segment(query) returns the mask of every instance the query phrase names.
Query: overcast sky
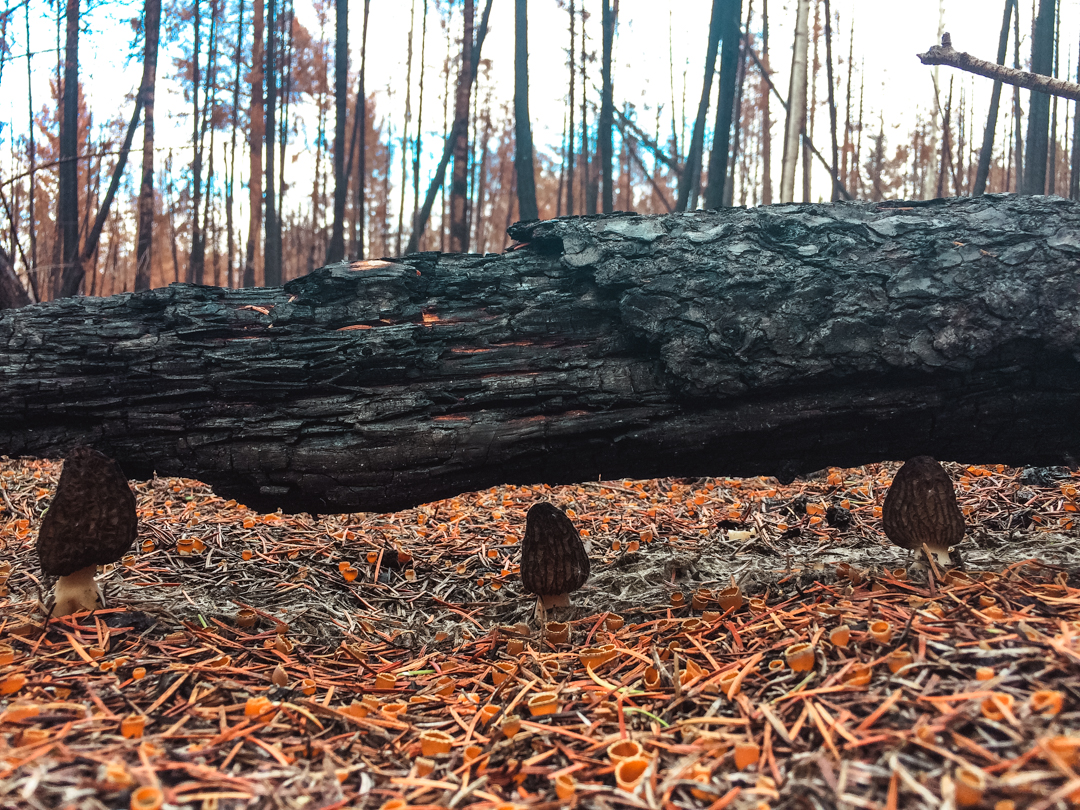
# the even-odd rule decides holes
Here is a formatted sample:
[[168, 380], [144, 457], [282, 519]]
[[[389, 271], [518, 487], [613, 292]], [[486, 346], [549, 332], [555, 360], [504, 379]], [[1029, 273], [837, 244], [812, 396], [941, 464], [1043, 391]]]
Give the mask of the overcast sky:
[[[663, 137], [669, 136], [673, 85], [680, 126], [685, 83], [686, 116], [692, 119], [700, 91], [711, 2], [707, 0], [622, 0], [615, 49], [614, 88], [616, 104], [633, 103], [643, 128], [653, 131], [657, 109], [662, 107]], [[853, 20], [855, 61], [865, 80], [866, 121], [884, 120], [891, 146], [910, 131], [918, 114], [925, 114], [932, 101], [931, 69], [922, 66], [915, 55], [936, 42], [939, 0], [906, 0], [900, 5], [867, 0], [833, 0], [832, 9], [839, 18], [834, 53], [846, 60]], [[131, 18], [141, 13], [142, 2], [108, 2], [85, 14], [80, 53], [84, 90], [96, 120], [130, 116], [131, 102], [125, 99], [140, 81], [141, 42], [133, 52]], [[566, 87], [567, 12], [554, 0], [529, 1], [530, 29], [531, 112], [537, 148], [554, 155], [561, 139]], [[390, 117], [396, 134], [402, 120], [410, 0], [372, 0], [369, 34], [368, 88], [377, 94], [379, 110]], [[1003, 3], [999, 0], [944, 0], [944, 21], [955, 47], [994, 60]], [[492, 60], [491, 87], [496, 105], [513, 97], [513, 0], [495, 0], [483, 56]], [[177, 52], [175, 46], [163, 52], [159, 73], [157, 142], [160, 147], [174, 146], [177, 164], [187, 163], [188, 120], [168, 117], [187, 110], [170, 78]], [[27, 132], [26, 58], [6, 62], [0, 82], [0, 111], [4, 174], [11, 176], [9, 137]], [[48, 83], [55, 69], [56, 26], [46, 2], [32, 0], [30, 24], [33, 59], [33, 94], [37, 109], [48, 103]], [[433, 0], [429, 1], [424, 131], [431, 134], [442, 131], [441, 79], [446, 43]], [[795, 1], [770, 0], [769, 9], [773, 80], [786, 96]], [[1080, 29], [1080, 3], [1065, 1], [1062, 12], [1061, 70], [1075, 74], [1076, 44]], [[943, 93], [955, 76], [957, 97], [961, 86], [974, 95], [975, 109], [985, 110], [991, 82], [942, 67]], [[362, 15], [362, 0], [351, 0], [350, 19], [353, 65], [358, 64]], [[592, 45], [599, 52], [600, 0], [584, 0], [592, 18], [587, 29]], [[12, 56], [26, 53], [21, 10], [9, 29]], [[1032, 3], [1021, 2], [1022, 60], [1028, 61]], [[295, 0], [297, 18], [315, 33], [319, 26], [311, 0]], [[304, 138], [313, 136], [305, 132], [289, 153], [298, 156], [289, 173], [305, 171]], [[828, 194], [827, 177], [814, 175], [814, 196]], [[760, 32], [762, 0], [753, 0], [753, 28]], [[414, 0], [417, 14], [417, 41], [424, 0]], [[454, 24], [460, 26], [460, 2], [455, 2]], [[419, 70], [413, 66], [414, 109]], [[599, 66], [593, 66], [590, 82], [599, 83]], [[781, 135], [782, 124], [774, 124], [774, 138]], [[782, 117], [777, 103], [773, 118]], [[422, 169], [425, 184], [430, 167]], [[478, 0], [477, 20], [484, 3]]]

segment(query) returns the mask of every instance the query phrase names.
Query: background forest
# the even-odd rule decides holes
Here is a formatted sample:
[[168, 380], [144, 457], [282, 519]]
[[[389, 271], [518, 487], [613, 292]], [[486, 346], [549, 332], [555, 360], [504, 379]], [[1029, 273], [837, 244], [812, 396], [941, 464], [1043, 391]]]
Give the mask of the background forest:
[[25, 0], [0, 10], [0, 307], [78, 294], [107, 295], [183, 281], [232, 287], [282, 283], [333, 260], [392, 256], [415, 250], [495, 252], [507, 246], [505, 230], [514, 220], [618, 210], [656, 213], [697, 208], [827, 199], [916, 199], [1006, 191], [1080, 196], [1076, 104], [947, 69], [920, 67], [913, 54], [941, 40], [948, 5], [959, 9], [968, 37], [956, 47], [1014, 67], [1056, 76], [1077, 75], [1073, 48], [1080, 31], [1080, 13], [1056, 0], [912, 3], [923, 35], [904, 49], [911, 61], [887, 75], [866, 64], [889, 45], [872, 32], [878, 5], [839, 0], [702, 0], [647, 4], [602, 0], [354, 0], [204, 0], [84, 1]]

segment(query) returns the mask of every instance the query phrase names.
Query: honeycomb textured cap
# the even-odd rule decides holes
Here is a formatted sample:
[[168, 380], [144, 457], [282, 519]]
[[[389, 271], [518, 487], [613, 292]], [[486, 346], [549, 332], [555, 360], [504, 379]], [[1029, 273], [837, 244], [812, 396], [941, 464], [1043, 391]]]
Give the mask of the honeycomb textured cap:
[[89, 447], [79, 446], [66, 458], [53, 500], [41, 523], [36, 547], [42, 571], [49, 576], [66, 576], [92, 565], [103, 565], [116, 562], [130, 549], [137, 536], [137, 520], [135, 500], [127, 479], [116, 461]]
[[532, 506], [527, 514], [520, 568], [523, 587], [528, 592], [543, 596], [549, 596], [569, 593], [578, 589], [587, 581], [590, 571], [590, 563], [577, 529], [565, 513], [550, 503], [542, 502]]
[[922, 455], [908, 460], [895, 475], [882, 507], [883, 528], [888, 538], [897, 545], [909, 549], [919, 549], [924, 543], [933, 548], [948, 548], [960, 542], [965, 532], [964, 517], [958, 505], [952, 481], [942, 466], [933, 457]]

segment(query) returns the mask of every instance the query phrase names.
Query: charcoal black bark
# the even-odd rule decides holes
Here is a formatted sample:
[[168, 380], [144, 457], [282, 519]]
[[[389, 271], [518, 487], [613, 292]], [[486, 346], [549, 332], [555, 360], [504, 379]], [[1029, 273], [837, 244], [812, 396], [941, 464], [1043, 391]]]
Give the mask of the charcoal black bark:
[[61, 457], [76, 444], [88, 444], [117, 459], [130, 477], [164, 474], [194, 476], [252, 507], [317, 513], [390, 510], [500, 483], [563, 482], [623, 477], [775, 474], [787, 478], [825, 467], [931, 455], [939, 459], [1049, 466], [1080, 455], [1080, 206], [1055, 197], [990, 196], [920, 202], [783, 205], [647, 217], [624, 214], [516, 224], [510, 234], [525, 246], [501, 256], [416, 254], [399, 259], [329, 266], [278, 288], [232, 290], [186, 285], [112, 297], [67, 299], [0, 312], [0, 454]]

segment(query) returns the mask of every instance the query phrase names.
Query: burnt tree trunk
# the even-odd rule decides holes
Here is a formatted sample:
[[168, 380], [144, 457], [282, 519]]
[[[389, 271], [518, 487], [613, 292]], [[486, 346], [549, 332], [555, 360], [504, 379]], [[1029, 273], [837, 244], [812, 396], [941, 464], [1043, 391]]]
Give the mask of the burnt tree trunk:
[[197, 477], [254, 508], [317, 512], [390, 510], [499, 483], [554, 482], [623, 477], [773, 474], [785, 479], [824, 467], [926, 455], [972, 462], [1057, 464], [1080, 452], [1080, 205], [1057, 198], [988, 195], [926, 202], [785, 205], [658, 216], [613, 215], [517, 224], [510, 234], [526, 246], [501, 256], [417, 254], [400, 259], [329, 266], [278, 288], [232, 290], [184, 285], [108, 298], [69, 299], [0, 312], [0, 454], [56, 456], [84, 442], [118, 458], [128, 475], [175, 474]]

